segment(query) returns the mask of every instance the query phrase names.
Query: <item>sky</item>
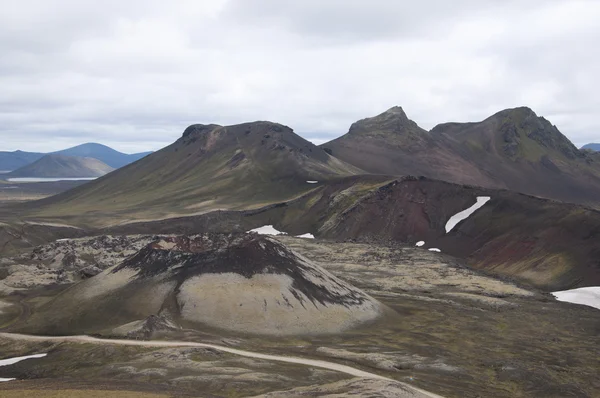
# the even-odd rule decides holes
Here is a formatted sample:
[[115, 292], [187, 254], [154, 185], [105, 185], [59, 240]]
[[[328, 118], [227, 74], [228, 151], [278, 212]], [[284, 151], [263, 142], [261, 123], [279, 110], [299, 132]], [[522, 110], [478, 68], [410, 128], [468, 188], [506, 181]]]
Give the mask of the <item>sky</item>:
[[447, 121], [479, 121], [502, 109], [526, 105], [549, 120], [577, 145], [600, 140], [600, 50], [600, 1], [556, 0], [432, 0], [410, 1], [384, 0], [102, 0], [0, 0], [0, 150], [51, 151], [86, 142], [99, 142], [125, 152], [156, 150], [177, 140], [188, 125], [195, 123], [233, 124], [264, 119], [288, 125], [300, 135], [318, 144], [343, 135], [354, 121], [381, 113], [393, 106], [402, 106], [410, 118], [426, 129]]

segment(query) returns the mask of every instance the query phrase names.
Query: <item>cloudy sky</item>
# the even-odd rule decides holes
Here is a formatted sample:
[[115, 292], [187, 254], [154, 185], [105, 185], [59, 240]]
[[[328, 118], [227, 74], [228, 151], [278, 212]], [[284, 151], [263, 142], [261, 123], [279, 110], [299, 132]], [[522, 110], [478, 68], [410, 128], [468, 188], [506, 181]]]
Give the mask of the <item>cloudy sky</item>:
[[158, 149], [176, 140], [187, 125], [194, 123], [232, 124], [245, 121], [270, 120], [289, 125], [304, 137], [320, 143], [345, 133], [352, 122], [400, 104], [410, 117], [426, 129], [445, 121], [478, 121], [504, 108], [527, 105], [554, 123], [577, 145], [600, 140], [600, 52], [600, 1], [506, 0], [453, 0], [402, 1], [392, 0], [100, 0], [0, 0], [0, 150], [26, 150], [49, 151], [89, 141], [101, 142], [126, 152]]

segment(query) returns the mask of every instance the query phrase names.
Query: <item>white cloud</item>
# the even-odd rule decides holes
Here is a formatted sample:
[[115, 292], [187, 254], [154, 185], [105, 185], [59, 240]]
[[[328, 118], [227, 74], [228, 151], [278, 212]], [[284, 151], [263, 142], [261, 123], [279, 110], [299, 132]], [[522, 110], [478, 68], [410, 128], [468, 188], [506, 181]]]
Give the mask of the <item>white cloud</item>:
[[395, 2], [380, 0], [292, 1], [288, 0], [164, 1], [18, 1], [0, 0], [0, 52], [0, 139], [0, 149], [52, 150], [88, 141], [97, 141], [128, 151], [155, 149], [176, 140], [187, 125], [195, 122], [229, 124], [265, 118], [285, 124], [317, 143], [345, 133], [352, 122], [381, 112], [396, 104], [404, 107], [410, 117], [427, 129], [446, 121], [476, 121], [504, 108], [527, 105], [554, 123], [577, 144], [600, 140], [600, 123], [597, 119], [600, 59], [594, 50], [600, 37], [600, 3], [593, 1], [489, 1], [456, 1]]

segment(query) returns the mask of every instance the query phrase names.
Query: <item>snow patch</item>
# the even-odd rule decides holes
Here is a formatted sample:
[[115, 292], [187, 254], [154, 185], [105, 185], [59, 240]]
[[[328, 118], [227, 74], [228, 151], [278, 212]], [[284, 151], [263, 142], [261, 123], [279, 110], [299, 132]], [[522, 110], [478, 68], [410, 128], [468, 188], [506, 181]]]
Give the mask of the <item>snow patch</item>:
[[314, 235], [310, 233], [305, 233], [307, 234], [304, 234], [296, 236], [298, 238], [315, 239]]
[[279, 231], [274, 228], [273, 225], [266, 225], [261, 227], [250, 230], [248, 233], [253, 232], [257, 233], [260, 235], [284, 235], [287, 233]]
[[441, 252], [441, 250], [437, 248], [430, 248], [427, 250], [434, 252]]
[[420, 247], [424, 246], [425, 245], [425, 241], [420, 241], [416, 243], [415, 246]]
[[568, 302], [576, 304], [585, 305], [599, 309], [600, 309], [600, 287], [584, 287], [570, 290], [554, 292], [552, 293], [558, 301]]
[[28, 359], [41, 358], [47, 356], [47, 352], [42, 354], [37, 354], [26, 356], [17, 357], [0, 360], [0, 366], [6, 366], [14, 364]]
[[314, 184], [318, 183], [318, 181], [311, 180], [307, 181], [306, 182], [310, 184]]
[[[47, 356], [47, 352], [42, 354], [36, 354], [27, 356], [15, 357], [2, 360], [0, 360], [0, 366], [6, 366], [14, 364], [28, 359], [32, 359], [41, 358]], [[9, 381], [16, 380], [15, 378], [0, 378], [0, 382], [5, 382]]]
[[460, 212], [451, 217], [448, 221], [445, 226], [446, 233], [450, 232], [457, 224], [471, 216], [474, 212], [480, 208], [491, 199], [491, 197], [485, 196], [477, 197], [476, 203], [472, 206], [467, 209]]

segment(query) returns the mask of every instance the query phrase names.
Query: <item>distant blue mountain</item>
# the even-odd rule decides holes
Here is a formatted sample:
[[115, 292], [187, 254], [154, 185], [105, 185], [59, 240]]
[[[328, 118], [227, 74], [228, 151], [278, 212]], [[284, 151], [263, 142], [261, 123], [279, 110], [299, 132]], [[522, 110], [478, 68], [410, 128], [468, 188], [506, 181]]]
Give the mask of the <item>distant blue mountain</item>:
[[581, 149], [586, 149], [596, 151], [600, 151], [600, 143], [592, 143], [584, 145]]
[[[52, 153], [70, 156], [88, 157], [96, 159], [114, 168], [119, 168], [136, 161], [153, 152], [147, 152], [132, 154], [128, 154], [122, 153], [102, 144], [92, 143], [87, 143], [70, 148]], [[0, 171], [12, 171], [33, 163], [42, 158], [46, 153], [27, 152], [18, 150], [12, 152], [0, 151]]]
[[20, 168], [32, 163], [42, 158], [46, 154], [42, 153], [26, 152], [18, 150], [12, 152], [0, 151], [0, 171], [12, 171]]
[[70, 156], [89, 157], [97, 159], [114, 168], [119, 168], [136, 161], [153, 152], [147, 152], [132, 154], [128, 154], [122, 153], [102, 144], [94, 143], [87, 143], [53, 153]]

